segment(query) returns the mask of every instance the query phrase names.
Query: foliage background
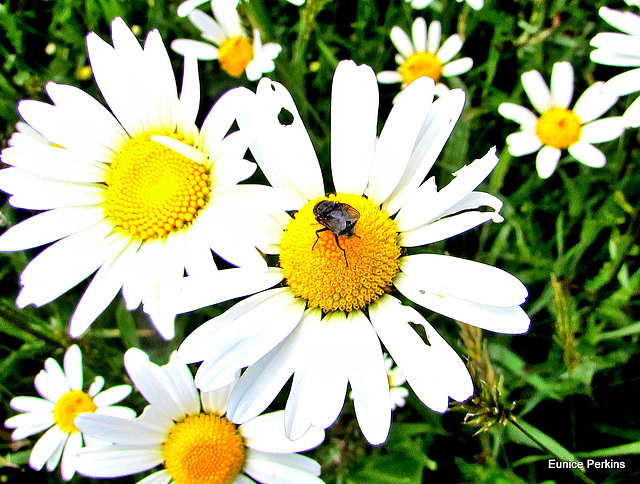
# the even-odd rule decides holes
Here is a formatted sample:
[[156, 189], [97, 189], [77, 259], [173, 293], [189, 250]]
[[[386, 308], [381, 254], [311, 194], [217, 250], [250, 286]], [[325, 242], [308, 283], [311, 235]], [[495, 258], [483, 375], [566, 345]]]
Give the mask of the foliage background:
[[[518, 127], [497, 114], [498, 104], [509, 101], [529, 106], [518, 75], [535, 68], [548, 80], [554, 61], [570, 60], [576, 73], [575, 99], [592, 81], [608, 79], [623, 69], [596, 65], [589, 60], [589, 40], [599, 31], [615, 31], [596, 14], [600, 6], [636, 11], [620, 1], [556, 0], [488, 0], [479, 12], [453, 0], [435, 1], [424, 11], [415, 11], [402, 0], [309, 1], [300, 9], [282, 0], [252, 0], [241, 8], [246, 21], [260, 27], [264, 41], [277, 41], [284, 47], [271, 76], [291, 90], [326, 171], [329, 163], [329, 118], [331, 78], [338, 60], [349, 58], [371, 65], [376, 72], [395, 68], [389, 30], [396, 24], [408, 31], [415, 16], [441, 20], [445, 36], [458, 32], [466, 40], [461, 55], [474, 58], [474, 69], [449, 84], [467, 91], [467, 106], [434, 171], [440, 185], [450, 179], [450, 174], [496, 145], [501, 162], [483, 188], [504, 200], [503, 224], [489, 224], [427, 249], [473, 259], [501, 267], [519, 277], [531, 292], [525, 307], [533, 322], [527, 335], [509, 336], [471, 331], [448, 319], [425, 311], [426, 316], [461, 355], [467, 355], [478, 389], [478, 400], [439, 416], [410, 395], [407, 405], [395, 412], [391, 436], [384, 446], [373, 448], [360, 436], [349, 401], [339, 421], [329, 430], [324, 445], [309, 453], [323, 464], [323, 478], [329, 483], [511, 482], [582, 482], [583, 474], [548, 468], [548, 457], [609, 460], [625, 463], [625, 469], [587, 471], [591, 483], [640, 482], [640, 392], [638, 335], [640, 331], [640, 266], [639, 249], [640, 147], [637, 129], [628, 129], [621, 139], [599, 145], [608, 157], [603, 169], [589, 169], [566, 156], [551, 179], [541, 180], [536, 173], [533, 155], [513, 159], [505, 150], [504, 138]], [[149, 29], [158, 28], [167, 46], [173, 38], [199, 38], [199, 33], [188, 20], [176, 17], [177, 3], [165, 0], [9, 0], [0, 5], [0, 144], [4, 148], [18, 118], [15, 106], [21, 98], [48, 100], [43, 88], [47, 80], [79, 86], [101, 100], [88, 68], [84, 37], [91, 30], [108, 40], [110, 19], [121, 15], [142, 40]], [[85, 286], [81, 285], [43, 308], [15, 308], [19, 273], [37, 251], [0, 254], [0, 420], [15, 414], [7, 402], [16, 395], [34, 395], [33, 379], [49, 355], [60, 360], [68, 345], [67, 322]], [[176, 338], [167, 344], [156, 335], [142, 312], [128, 313], [118, 298], [79, 341], [85, 358], [86, 379], [101, 373], [111, 386], [126, 381], [121, 357], [127, 347], [140, 346], [160, 365], [192, 329], [230, 306], [232, 302], [178, 317]], [[9, 430], [0, 428], [0, 481], [61, 482], [59, 473], [33, 472], [26, 463], [35, 438], [12, 443]], [[199, 62], [203, 94], [201, 117], [224, 91], [239, 84], [255, 88], [251, 82], [228, 77], [215, 62]], [[503, 421], [475, 436], [478, 426], [464, 424], [465, 411], [477, 414], [495, 407]], [[2, 196], [1, 223], [7, 227], [31, 215], [10, 207]], [[398, 86], [381, 84], [381, 120], [386, 119]], [[621, 114], [634, 97], [623, 97], [608, 115]], [[140, 410], [144, 401], [135, 393], [124, 402]], [[181, 72], [181, 56], [171, 54], [176, 74]], [[76, 476], [73, 482], [101, 482]], [[285, 394], [272, 407], [282, 407]], [[119, 482], [137, 482], [132, 476]]]

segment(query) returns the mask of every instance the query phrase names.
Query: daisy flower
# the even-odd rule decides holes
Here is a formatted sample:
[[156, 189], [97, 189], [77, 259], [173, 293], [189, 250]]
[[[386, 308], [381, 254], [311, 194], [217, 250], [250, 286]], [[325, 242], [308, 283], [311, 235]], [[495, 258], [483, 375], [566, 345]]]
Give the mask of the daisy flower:
[[[601, 7], [598, 14], [608, 23], [623, 33], [616, 33], [611, 32], [599, 33], [591, 40], [590, 45], [597, 48], [589, 54], [592, 61], [600, 64], [625, 67], [637, 67], [624, 73], [615, 76], [604, 84], [603, 91], [608, 91], [615, 95], [623, 96], [640, 90], [640, 54], [638, 49], [640, 45], [640, 16], [630, 12], [622, 12], [605, 7]], [[629, 106], [623, 115], [623, 120], [628, 127], [640, 127], [640, 96]]]
[[[184, 363], [203, 361], [196, 376], [197, 387], [206, 390], [226, 385], [240, 367], [247, 367], [230, 397], [229, 412], [233, 421], [242, 421], [263, 411], [294, 373], [292, 389], [285, 410], [287, 435], [295, 439], [312, 426], [326, 429], [338, 418], [350, 382], [354, 397], [355, 412], [364, 436], [374, 445], [387, 439], [391, 416], [388, 379], [381, 347], [381, 340], [419, 398], [434, 411], [445, 412], [450, 397], [462, 402], [474, 392], [470, 376], [462, 360], [417, 310], [404, 304], [392, 293], [396, 291], [417, 304], [461, 321], [500, 333], [525, 333], [530, 321], [520, 306], [527, 298], [527, 290], [519, 280], [504, 271], [479, 263], [437, 254], [404, 255], [404, 248], [421, 246], [448, 238], [490, 220], [500, 221], [501, 201], [489, 194], [474, 190], [498, 163], [495, 151], [461, 169], [447, 186], [438, 191], [433, 177], [422, 183], [461, 114], [465, 99], [463, 91], [454, 89], [433, 103], [434, 80], [421, 77], [401, 92], [377, 141], [378, 87], [372, 68], [343, 60], [334, 74], [331, 112], [331, 169], [336, 193], [327, 195], [318, 159], [291, 96], [283, 86], [264, 77], [260, 82], [255, 95], [247, 90], [247, 110], [237, 117], [241, 130], [253, 133], [251, 150], [270, 183], [299, 197], [299, 207], [293, 216], [283, 213], [264, 226], [265, 252], [279, 255], [279, 266], [271, 269], [285, 284], [251, 296], [195, 330], [182, 344], [177, 352]], [[206, 305], [207, 293], [196, 278], [182, 297], [183, 310]], [[207, 288], [246, 283], [213, 277], [206, 281]], [[420, 324], [427, 334], [427, 345], [408, 323]], [[284, 125], [278, 120], [283, 110], [291, 114], [291, 123]]]
[[[423, 9], [433, 2], [433, 0], [405, 0], [406, 3], [410, 2], [413, 9]], [[464, 1], [473, 9], [477, 11], [481, 9], [484, 5], [484, 0], [457, 0], [458, 4]]]
[[316, 461], [296, 453], [316, 447], [324, 440], [324, 431], [313, 429], [297, 441], [291, 441], [284, 435], [283, 411], [262, 415], [238, 426], [225, 417], [229, 395], [234, 383], [213, 392], [198, 392], [188, 367], [178, 361], [174, 354], [168, 364], [160, 367], [150, 362], [147, 355], [138, 349], [129, 349], [125, 355], [125, 366], [132, 381], [149, 404], [137, 419], [127, 420], [101, 415], [82, 414], [76, 420], [76, 425], [89, 435], [114, 444], [87, 448], [80, 452], [77, 465], [79, 473], [91, 477], [103, 478], [120, 477], [150, 470], [160, 465], [164, 467], [141, 481], [145, 483], [190, 483], [247, 484], [256, 482], [270, 484], [286, 482], [295, 483], [320, 484], [320, 466]]
[[547, 86], [539, 72], [535, 70], [525, 72], [521, 77], [524, 89], [532, 105], [540, 114], [540, 118], [525, 107], [511, 103], [502, 103], [497, 110], [501, 115], [520, 124], [521, 131], [510, 134], [506, 139], [509, 151], [514, 156], [521, 156], [537, 152], [536, 163], [537, 172], [541, 178], [549, 178], [555, 171], [563, 149], [567, 149], [574, 158], [585, 165], [596, 168], [604, 166], [606, 162], [605, 155], [591, 144], [612, 140], [620, 136], [624, 130], [624, 124], [621, 117], [598, 118], [614, 105], [618, 98], [602, 91], [603, 82], [596, 82], [586, 89], [576, 102], [572, 110], [568, 109], [573, 95], [574, 74], [571, 64], [567, 62], [559, 62], [554, 64], [551, 77], [551, 89]]
[[[177, 9], [177, 13], [179, 17], [184, 17], [188, 16], [191, 12], [200, 6], [210, 1], [217, 1], [215, 0], [186, 0], [179, 5]], [[287, 0], [288, 2], [297, 6], [302, 6], [305, 2], [305, 0]]]
[[402, 88], [404, 88], [420, 77], [425, 76], [433, 79], [436, 83], [436, 95], [441, 96], [449, 90], [443, 83], [439, 82], [441, 77], [457, 76], [470, 70], [473, 65], [473, 60], [467, 57], [451, 61], [451, 59], [459, 53], [462, 46], [462, 41], [459, 35], [455, 34], [446, 39], [441, 46], [441, 25], [437, 20], [430, 23], [427, 33], [426, 21], [420, 17], [415, 19], [412, 28], [412, 39], [399, 27], [394, 25], [389, 36], [397, 50], [396, 61], [399, 67], [396, 71], [381, 71], [377, 77], [379, 82], [384, 84], [395, 83], [402, 83]]
[[17, 251], [54, 243], [39, 254], [22, 272], [20, 281], [23, 286], [15, 304], [22, 308], [30, 303], [40, 307], [61, 295], [97, 270], [70, 320], [70, 336], [79, 337], [122, 289], [127, 308], [132, 311], [142, 303], [162, 337], [169, 339], [174, 335], [175, 296], [179, 292], [184, 272], [216, 271], [211, 250], [233, 264], [267, 268], [242, 224], [269, 205], [273, 191], [263, 186], [235, 185], [255, 172], [255, 164], [242, 159], [248, 143], [240, 133], [224, 137], [234, 121], [234, 91], [226, 95], [210, 111], [199, 131], [194, 123], [200, 99], [196, 60], [186, 58], [182, 94], [179, 99], [168, 54], [157, 31], [150, 32], [143, 48], [121, 18], [112, 23], [113, 48], [94, 33], [88, 34], [87, 45], [94, 75], [111, 112], [83, 91], [71, 86], [48, 82], [46, 90], [54, 104], [25, 99], [17, 106], [22, 118], [49, 144], [14, 142], [2, 152], [2, 161], [11, 167], [0, 171], [0, 188], [11, 195], [10, 202], [14, 207], [30, 210], [46, 210], [7, 230], [0, 238], [0, 251]]
[[[233, 77], [240, 77], [245, 71], [248, 79], [253, 81], [259, 79], [263, 73], [272, 72], [275, 68], [274, 59], [278, 56], [282, 49], [278, 43], [268, 43], [263, 45], [259, 31], [254, 29], [251, 38], [247, 36], [241, 25], [237, 10], [239, 0], [211, 0], [211, 6], [215, 19], [198, 9], [192, 9], [188, 15], [192, 23], [201, 31], [202, 37], [216, 45], [188, 39], [177, 39], [172, 42], [171, 47], [174, 51], [182, 55], [192, 55], [202, 60], [212, 60], [217, 59], [222, 69]], [[191, 4], [179, 11], [180, 15], [191, 8]]]
[[24, 413], [9, 418], [5, 423], [6, 428], [15, 429], [12, 435], [12, 440], [20, 440], [48, 429], [35, 445], [30, 453], [29, 464], [34, 470], [41, 470], [45, 464], [48, 471], [53, 471], [62, 459], [61, 470], [63, 480], [70, 480], [76, 472], [76, 453], [83, 445], [83, 436], [74, 423], [75, 416], [83, 412], [114, 416], [126, 419], [135, 418], [135, 412], [127, 407], [112, 405], [128, 397], [132, 388], [128, 385], [116, 386], [101, 392], [105, 382], [102, 377], [97, 377], [86, 392], [82, 390], [83, 386], [82, 353], [78, 346], [73, 344], [64, 354], [64, 371], [55, 359], [49, 358], [45, 361], [44, 369], [34, 379], [35, 388], [42, 398], [27, 396], [14, 397], [9, 403], [12, 408]]

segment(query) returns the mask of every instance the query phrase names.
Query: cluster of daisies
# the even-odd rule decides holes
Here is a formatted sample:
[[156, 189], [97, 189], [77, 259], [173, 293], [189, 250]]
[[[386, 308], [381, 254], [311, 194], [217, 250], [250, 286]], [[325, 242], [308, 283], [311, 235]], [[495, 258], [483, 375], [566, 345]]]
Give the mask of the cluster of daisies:
[[[258, 29], [247, 34], [237, 13], [238, 0], [212, 0], [213, 18], [197, 8], [206, 0], [188, 0], [178, 7], [179, 16], [188, 16], [207, 42], [178, 38], [170, 47], [185, 58], [180, 92], [171, 66], [170, 55], [157, 31], [150, 31], [142, 45], [121, 18], [112, 21], [112, 43], [90, 32], [86, 45], [93, 74], [107, 107], [77, 87], [49, 82], [45, 89], [52, 103], [25, 99], [17, 106], [22, 119], [3, 154], [0, 186], [15, 208], [41, 211], [0, 235], [0, 251], [19, 251], [47, 245], [22, 271], [17, 306], [45, 305], [93, 275], [68, 324], [71, 338], [80, 338], [120, 292], [128, 311], [141, 306], [162, 338], [173, 339], [175, 316], [237, 298], [241, 300], [188, 335], [166, 365], [155, 365], [139, 348], [126, 351], [123, 362], [132, 383], [149, 404], [140, 415], [118, 404], [133, 390], [127, 384], [101, 391], [105, 381], [99, 377], [84, 390], [81, 349], [74, 345], [66, 351], [63, 367], [51, 357], [34, 380], [39, 397], [14, 397], [10, 406], [21, 413], [5, 421], [17, 440], [46, 431], [31, 451], [30, 465], [35, 469], [60, 467], [65, 481], [75, 474], [108, 479], [162, 468], [142, 479], [143, 483], [321, 483], [319, 463], [298, 453], [322, 444], [325, 430], [337, 420], [349, 394], [363, 435], [373, 446], [386, 442], [393, 408], [404, 405], [408, 384], [421, 402], [439, 413], [447, 410], [450, 399], [463, 402], [473, 394], [473, 383], [463, 360], [413, 305], [489, 331], [510, 334], [526, 333], [531, 322], [522, 307], [529, 293], [516, 277], [489, 265], [445, 255], [406, 250], [444, 240], [491, 221], [502, 222], [500, 199], [477, 189], [498, 163], [495, 148], [459, 170], [446, 186], [438, 187], [434, 177], [427, 177], [462, 112], [466, 97], [461, 89], [449, 89], [441, 79], [469, 72], [474, 61], [458, 57], [463, 40], [456, 34], [441, 42], [441, 24], [416, 18], [410, 35], [397, 26], [390, 31], [398, 69], [379, 73], [348, 60], [338, 63], [332, 83], [330, 180], [325, 180], [311, 141], [288, 89], [262, 74], [273, 72], [281, 46], [262, 42]], [[602, 166], [605, 158], [590, 144], [619, 136], [625, 127], [640, 124], [637, 102], [621, 117], [594, 121], [622, 95], [632, 92], [637, 69], [590, 87], [570, 111], [574, 77], [569, 63], [555, 64], [549, 89], [536, 71], [523, 74], [522, 82], [540, 118], [524, 107], [503, 103], [499, 113], [520, 123], [522, 130], [506, 139], [511, 153], [519, 156], [539, 149], [538, 170], [543, 177], [553, 173], [563, 148], [589, 166]], [[640, 36], [640, 17], [603, 8], [601, 16], [626, 34], [597, 34], [594, 62], [639, 66], [640, 58], [617, 38]], [[259, 80], [255, 91], [240, 86], [225, 93], [196, 125], [201, 105], [197, 59], [214, 60], [231, 76]], [[378, 132], [378, 82], [402, 84], [382, 131]], [[290, 379], [291, 389], [283, 411], [263, 414]], [[269, 184], [242, 183], [260, 169]], [[431, 2], [413, 0], [413, 7], [422, 8]], [[474, 10], [482, 7], [482, 1], [467, 1]], [[200, 362], [195, 377], [187, 365]]]

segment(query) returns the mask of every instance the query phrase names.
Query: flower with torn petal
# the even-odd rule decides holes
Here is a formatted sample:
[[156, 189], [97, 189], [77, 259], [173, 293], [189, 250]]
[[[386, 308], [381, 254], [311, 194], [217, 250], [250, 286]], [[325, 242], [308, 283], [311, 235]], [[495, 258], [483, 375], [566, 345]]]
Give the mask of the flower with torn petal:
[[2, 151], [2, 161], [11, 167], [0, 171], [0, 189], [9, 193], [12, 206], [30, 210], [47, 210], [7, 230], [0, 238], [0, 251], [24, 250], [54, 242], [25, 267], [20, 280], [23, 287], [17, 299], [18, 306], [47, 304], [98, 270], [70, 319], [70, 336], [79, 337], [122, 289], [128, 310], [143, 304], [159, 333], [168, 340], [174, 336], [175, 298], [180, 289], [185, 269], [189, 273], [217, 271], [211, 250], [233, 264], [267, 268], [251, 237], [254, 216], [262, 211], [282, 208], [273, 190], [264, 186], [236, 185], [254, 172], [255, 164], [242, 159], [248, 143], [240, 132], [225, 136], [235, 119], [234, 90], [222, 97], [207, 116], [200, 131], [194, 123], [199, 106], [199, 85], [196, 59], [185, 58], [185, 75], [180, 99], [168, 54], [157, 31], [150, 32], [143, 47], [120, 18], [112, 23], [113, 47], [91, 32], [86, 40], [95, 80], [112, 112], [79, 88], [48, 82], [46, 89], [54, 105], [32, 100], [21, 101], [17, 107], [23, 119], [49, 143], [16, 143]]
[[179, 9], [179, 14], [189, 11], [188, 16], [191, 21], [201, 32], [203, 38], [214, 44], [188, 39], [177, 39], [172, 42], [171, 47], [174, 51], [182, 55], [191, 55], [203, 60], [212, 60], [217, 59], [222, 69], [233, 77], [240, 77], [245, 71], [248, 79], [253, 81], [259, 79], [263, 73], [272, 72], [275, 68], [274, 59], [278, 56], [282, 49], [280, 45], [276, 43], [262, 44], [260, 33], [257, 29], [253, 29], [252, 38], [248, 37], [241, 25], [237, 10], [239, 0], [216, 0], [211, 2], [211, 6], [215, 19], [200, 10], [195, 9], [195, 2], [184, 2]]
[[[331, 169], [336, 193], [327, 195], [317, 156], [290, 94], [282, 85], [265, 78], [260, 81], [255, 95], [247, 91], [247, 110], [237, 117], [241, 131], [253, 133], [250, 149], [271, 185], [287, 190], [299, 198], [299, 208], [292, 216], [284, 212], [261, 227], [266, 242], [263, 251], [279, 255], [279, 266], [271, 269], [285, 284], [251, 296], [195, 330], [178, 348], [179, 359], [187, 363], [203, 361], [196, 376], [196, 385], [205, 391], [228, 384], [239, 368], [248, 367], [230, 396], [229, 415], [238, 423], [262, 412], [294, 373], [293, 384], [285, 412], [287, 435], [296, 439], [311, 427], [326, 428], [337, 418], [344, 403], [348, 382], [352, 387], [356, 416], [365, 437], [374, 445], [384, 442], [389, 432], [391, 416], [388, 379], [381, 347], [381, 340], [419, 398], [434, 411], [445, 412], [450, 397], [462, 402], [474, 392], [470, 376], [462, 360], [416, 309], [403, 305], [393, 293], [397, 291], [419, 305], [469, 324], [503, 333], [523, 333], [531, 322], [521, 307], [528, 292], [520, 281], [504, 271], [479, 263], [437, 254], [404, 255], [404, 248], [421, 246], [457, 235], [490, 220], [500, 221], [501, 202], [492, 195], [474, 190], [498, 163], [495, 150], [459, 170], [451, 183], [438, 191], [434, 177], [423, 183], [461, 113], [466, 95], [460, 90], [451, 90], [433, 103], [434, 83], [430, 78], [419, 78], [400, 93], [377, 142], [378, 88], [373, 69], [343, 60], [334, 74], [331, 108]], [[210, 293], [199, 288], [244, 286], [253, 278], [241, 275], [232, 281], [233, 270], [212, 278], [187, 280], [181, 298], [184, 311], [212, 304]], [[409, 323], [423, 326], [428, 339], [427, 345]], [[285, 126], [278, 121], [284, 110], [292, 120]]]
[[[606, 7], [601, 7], [598, 14], [608, 23], [623, 33], [617, 33], [609, 32], [599, 33], [591, 40], [590, 45], [597, 48], [589, 54], [592, 61], [604, 65], [627, 67], [636, 67], [626, 72], [616, 75], [604, 84], [603, 91], [610, 92], [614, 95], [621, 96], [627, 95], [640, 90], [640, 16], [630, 12], [622, 12]], [[640, 127], [640, 96], [627, 109], [623, 115], [623, 120], [628, 127]]]
[[441, 77], [457, 76], [470, 70], [473, 65], [473, 60], [467, 57], [451, 61], [454, 56], [458, 54], [462, 46], [462, 41], [459, 35], [455, 34], [446, 39], [444, 43], [440, 46], [441, 34], [441, 25], [437, 20], [430, 23], [428, 33], [425, 20], [419, 16], [414, 22], [412, 28], [412, 40], [400, 27], [394, 26], [391, 31], [390, 37], [397, 50], [396, 61], [399, 67], [396, 71], [381, 71], [377, 76], [379, 82], [384, 84], [391, 83], [402, 83], [402, 88], [404, 88], [415, 80], [423, 76], [433, 79], [436, 83], [435, 95], [440, 96], [447, 92], [448, 88], [440, 81]]
[[537, 116], [527, 108], [513, 103], [502, 103], [497, 110], [501, 115], [520, 124], [521, 130], [508, 136], [506, 140], [509, 151], [513, 156], [522, 156], [538, 151], [536, 158], [536, 168], [540, 178], [548, 178], [553, 174], [560, 159], [562, 150], [566, 149], [577, 160], [587, 166], [598, 168], [606, 164], [605, 154], [591, 144], [612, 140], [622, 135], [625, 128], [621, 117], [598, 118], [614, 105], [618, 98], [602, 91], [603, 82], [596, 82], [586, 89], [576, 102], [572, 110], [568, 109], [573, 96], [574, 76], [571, 64], [567, 62], [554, 63], [551, 79], [551, 89], [547, 86], [539, 72], [535, 70], [525, 72], [521, 78], [525, 92], [534, 107], [541, 115]]
[[97, 376], [87, 391], [83, 390], [82, 354], [78, 346], [73, 344], [66, 352], [64, 358], [64, 371], [55, 359], [49, 358], [45, 361], [44, 369], [35, 378], [34, 382], [36, 389], [42, 398], [27, 396], [14, 397], [10, 402], [12, 409], [25, 412], [10, 418], [4, 423], [7, 428], [15, 429], [12, 435], [12, 440], [19, 440], [43, 431], [47, 430], [34, 446], [29, 459], [30, 466], [38, 471], [46, 464], [47, 471], [53, 471], [62, 459], [61, 472], [64, 480], [70, 480], [76, 472], [76, 453], [83, 445], [83, 437], [88, 443], [91, 439], [81, 433], [74, 424], [75, 417], [81, 413], [92, 413], [130, 419], [135, 417], [135, 412], [127, 407], [113, 405], [128, 396], [131, 391], [130, 385], [120, 385], [101, 392], [105, 379]]
[[294, 483], [321, 484], [319, 463], [298, 453], [315, 447], [324, 441], [324, 430], [313, 429], [294, 442], [285, 437], [282, 411], [259, 416], [240, 425], [235, 425], [226, 415], [228, 398], [235, 382], [212, 392], [198, 392], [188, 367], [178, 361], [174, 354], [168, 364], [160, 367], [149, 361], [148, 356], [138, 349], [130, 349], [125, 355], [125, 366], [132, 381], [149, 403], [140, 416], [132, 421], [100, 415], [81, 414], [74, 423], [88, 435], [113, 444], [85, 449], [79, 453], [77, 465], [79, 474], [100, 478], [120, 477], [150, 470], [160, 465], [165, 467], [139, 482], [187, 484], [247, 484], [256, 482], [268, 484], [287, 482]]

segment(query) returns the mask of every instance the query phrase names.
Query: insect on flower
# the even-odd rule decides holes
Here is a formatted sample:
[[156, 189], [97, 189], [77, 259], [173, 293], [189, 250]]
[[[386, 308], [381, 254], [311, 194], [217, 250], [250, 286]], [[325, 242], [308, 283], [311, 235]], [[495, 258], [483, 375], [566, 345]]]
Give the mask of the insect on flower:
[[313, 209], [313, 213], [318, 223], [325, 227], [316, 231], [317, 238], [312, 247], [312, 251], [319, 238], [319, 233], [325, 231], [329, 230], [333, 232], [337, 245], [342, 251], [344, 255], [346, 266], [348, 267], [346, 252], [339, 242], [338, 235], [347, 238], [353, 236], [360, 238], [355, 233], [355, 226], [361, 214], [353, 207], [345, 203], [335, 202], [327, 200], [322, 200], [315, 205]]

